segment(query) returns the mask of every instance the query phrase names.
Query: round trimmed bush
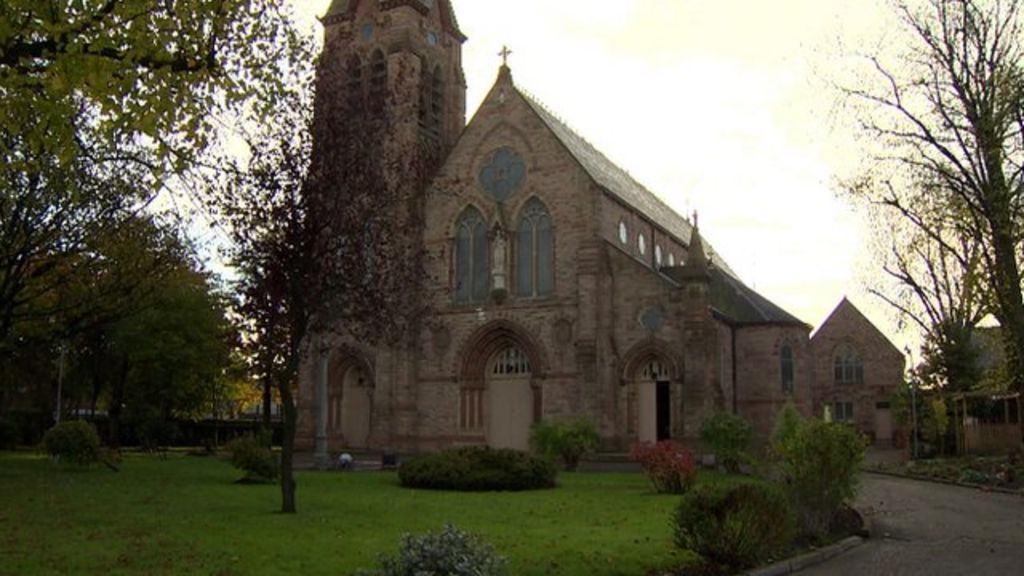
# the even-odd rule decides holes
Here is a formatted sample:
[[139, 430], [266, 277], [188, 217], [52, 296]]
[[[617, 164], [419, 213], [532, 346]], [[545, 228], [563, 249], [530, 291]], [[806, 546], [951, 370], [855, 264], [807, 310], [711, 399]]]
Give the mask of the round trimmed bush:
[[382, 555], [379, 560], [379, 569], [368, 571], [361, 570], [356, 573], [360, 576], [400, 576], [423, 575], [466, 576], [502, 576], [506, 574], [504, 558], [497, 555], [490, 545], [478, 537], [464, 532], [448, 524], [443, 532], [436, 534], [430, 533], [420, 536], [408, 534], [404, 536], [399, 552], [396, 556]]
[[57, 461], [62, 461], [85, 466], [90, 465], [98, 461], [100, 456], [100, 439], [95, 428], [92, 424], [82, 421], [67, 421], [59, 424], [47, 431], [43, 438], [43, 445], [46, 452]]
[[444, 490], [469, 491], [520, 491], [554, 487], [556, 468], [549, 460], [511, 449], [493, 449], [485, 447], [465, 447], [446, 451], [414, 459], [403, 463], [399, 470], [400, 483], [407, 487]]
[[696, 552], [712, 563], [740, 569], [753, 567], [784, 551], [795, 535], [796, 521], [784, 495], [773, 486], [759, 483], [742, 483], [733, 485], [710, 484], [699, 486], [685, 495], [676, 509], [673, 524], [676, 546]]

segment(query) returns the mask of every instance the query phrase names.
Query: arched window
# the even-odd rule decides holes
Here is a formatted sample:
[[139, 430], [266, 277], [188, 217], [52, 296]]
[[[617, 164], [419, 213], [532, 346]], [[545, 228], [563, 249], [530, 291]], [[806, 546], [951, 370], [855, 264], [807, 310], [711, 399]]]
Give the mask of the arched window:
[[782, 346], [780, 353], [780, 359], [781, 377], [782, 391], [786, 394], [792, 394], [794, 390], [795, 369], [793, 352], [790, 346], [787, 344]]
[[550, 216], [544, 205], [537, 198], [530, 199], [524, 208], [519, 222], [516, 252], [516, 269], [517, 291], [520, 296], [547, 296], [553, 292], [553, 229]]
[[646, 255], [646, 238], [641, 232], [638, 236], [637, 244], [640, 255]]
[[486, 300], [488, 293], [488, 248], [487, 229], [483, 219], [478, 211], [469, 207], [459, 219], [456, 232], [455, 253], [455, 290], [457, 302], [477, 302]]
[[662, 249], [660, 245], [656, 243], [654, 253], [655, 259], [655, 263], [657, 267], [662, 267], [663, 256]]
[[675, 267], [676, 263], [674, 253], [670, 252], [668, 256], [668, 266], [671, 267]]
[[387, 91], [387, 82], [388, 70], [387, 61], [382, 51], [378, 49], [373, 52], [370, 61], [370, 76], [369, 81], [370, 95], [370, 99], [374, 106], [382, 109], [386, 101]]
[[834, 360], [834, 380], [836, 384], [863, 384], [864, 380], [863, 365], [862, 360], [854, 349], [849, 346], [842, 346], [836, 349]]
[[363, 67], [360, 58], [356, 55], [352, 55], [349, 59], [346, 65], [346, 89], [348, 106], [353, 111], [361, 111], [364, 100], [363, 73]]

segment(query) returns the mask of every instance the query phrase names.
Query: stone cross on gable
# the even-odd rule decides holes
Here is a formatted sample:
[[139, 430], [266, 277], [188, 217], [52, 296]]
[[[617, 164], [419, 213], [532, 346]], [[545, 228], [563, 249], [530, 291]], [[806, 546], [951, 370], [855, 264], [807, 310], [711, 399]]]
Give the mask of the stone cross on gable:
[[508, 45], [503, 45], [501, 51], [497, 54], [502, 57], [502, 65], [507, 67], [508, 58], [513, 52], [506, 46]]

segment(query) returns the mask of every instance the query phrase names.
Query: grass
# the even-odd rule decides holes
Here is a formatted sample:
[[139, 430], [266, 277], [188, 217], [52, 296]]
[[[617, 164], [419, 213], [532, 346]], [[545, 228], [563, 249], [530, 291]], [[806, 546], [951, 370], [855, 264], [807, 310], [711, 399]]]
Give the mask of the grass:
[[[19, 574], [194, 574], [235, 575], [266, 574], [343, 575], [374, 566], [377, 555], [396, 551], [402, 533], [436, 531], [448, 522], [484, 537], [507, 559], [512, 576], [551, 575], [631, 576], [695, 561], [694, 555], [673, 548], [668, 518], [679, 498], [654, 494], [641, 473], [603, 474], [560, 474], [558, 489], [523, 493], [464, 493], [420, 491], [401, 488], [394, 473], [298, 473], [298, 515], [279, 515], [279, 491], [275, 485], [233, 485], [240, 473], [217, 459], [173, 455], [167, 459], [137, 455], [127, 457], [118, 474], [104, 468], [75, 469], [26, 453], [0, 453], [0, 576]], [[718, 481], [721, 477], [705, 471], [701, 481]]]

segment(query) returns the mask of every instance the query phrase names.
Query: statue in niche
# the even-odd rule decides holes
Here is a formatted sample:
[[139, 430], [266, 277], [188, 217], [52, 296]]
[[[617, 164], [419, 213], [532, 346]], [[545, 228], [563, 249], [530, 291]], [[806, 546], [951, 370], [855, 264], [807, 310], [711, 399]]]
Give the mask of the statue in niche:
[[502, 302], [507, 294], [508, 241], [506, 231], [500, 225], [495, 227], [492, 243], [493, 248], [491, 261], [492, 271], [492, 295], [497, 302]]

